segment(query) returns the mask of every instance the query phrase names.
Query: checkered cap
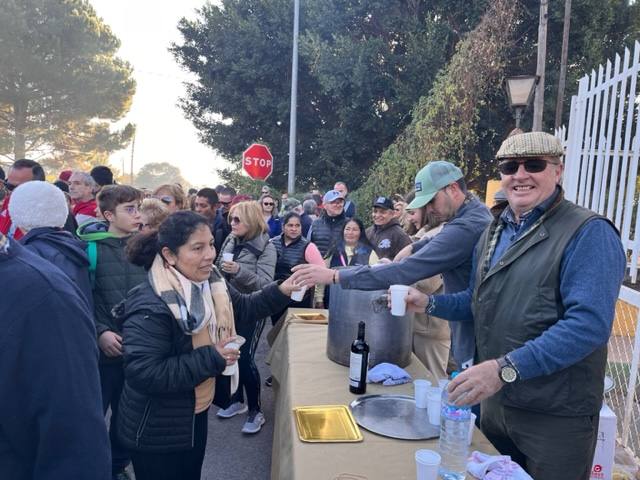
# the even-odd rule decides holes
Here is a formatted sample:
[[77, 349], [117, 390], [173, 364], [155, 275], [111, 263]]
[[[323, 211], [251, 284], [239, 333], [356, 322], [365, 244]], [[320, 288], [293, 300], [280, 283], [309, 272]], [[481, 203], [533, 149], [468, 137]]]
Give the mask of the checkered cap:
[[499, 160], [509, 158], [536, 157], [545, 156], [558, 157], [563, 155], [563, 148], [559, 139], [550, 134], [542, 132], [529, 132], [511, 136], [504, 141], [497, 152], [496, 157]]

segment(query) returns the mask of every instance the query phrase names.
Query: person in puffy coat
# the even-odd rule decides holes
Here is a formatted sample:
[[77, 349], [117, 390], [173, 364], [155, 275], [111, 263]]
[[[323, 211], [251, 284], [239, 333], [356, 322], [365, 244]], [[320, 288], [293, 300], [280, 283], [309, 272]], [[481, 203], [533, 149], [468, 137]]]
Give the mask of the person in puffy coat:
[[[257, 201], [243, 201], [232, 206], [228, 216], [232, 229], [223, 246], [217, 260], [217, 265], [229, 283], [243, 293], [255, 292], [273, 281], [277, 257], [276, 249], [269, 239], [268, 227], [264, 219], [262, 209]], [[265, 317], [255, 317], [254, 321], [238, 325], [238, 331], [247, 341], [241, 348], [241, 358], [239, 362], [240, 384], [229, 406], [216, 412], [219, 418], [229, 418], [248, 411], [248, 417], [242, 429], [243, 433], [251, 434], [259, 432], [265, 421], [260, 404], [260, 375], [254, 360], [256, 350], [265, 322]], [[247, 392], [247, 403], [245, 404], [243, 390]], [[225, 260], [225, 256], [232, 256], [233, 260]]]
[[63, 192], [55, 186], [43, 181], [33, 181], [22, 184], [14, 190], [9, 205], [9, 211], [15, 225], [19, 227], [25, 234], [20, 241], [27, 249], [55, 265], [67, 275], [79, 289], [91, 310], [93, 309], [93, 302], [89, 272], [89, 261], [86, 251], [86, 244], [63, 229], [68, 217], [69, 210], [67, 201]]
[[137, 480], [199, 480], [207, 439], [207, 412], [213, 401], [226, 396], [237, 386], [237, 368], [233, 369], [240, 354], [239, 350], [228, 344], [236, 340], [235, 329], [253, 323], [256, 317], [264, 317], [287, 305], [293, 287], [290, 281], [279, 285], [274, 282], [251, 294], [241, 294], [232, 285], [228, 286], [213, 263], [216, 254], [210, 226], [205, 218], [191, 211], [179, 211], [169, 216], [157, 230], [134, 237], [126, 248], [129, 261], [148, 270], [148, 279], [132, 290], [114, 312], [123, 327], [123, 338], [125, 382], [121, 398], [117, 429], [121, 441], [130, 451]]

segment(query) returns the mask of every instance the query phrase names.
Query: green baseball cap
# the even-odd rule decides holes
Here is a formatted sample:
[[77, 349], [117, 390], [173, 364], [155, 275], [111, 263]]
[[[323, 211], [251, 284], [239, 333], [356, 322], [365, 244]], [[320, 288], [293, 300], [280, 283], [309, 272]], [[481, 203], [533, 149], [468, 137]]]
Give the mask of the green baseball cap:
[[420, 170], [415, 177], [415, 199], [406, 207], [409, 209], [414, 209], [422, 207], [432, 200], [439, 190], [456, 181], [463, 177], [462, 171], [458, 167], [451, 163], [446, 161], [432, 161]]

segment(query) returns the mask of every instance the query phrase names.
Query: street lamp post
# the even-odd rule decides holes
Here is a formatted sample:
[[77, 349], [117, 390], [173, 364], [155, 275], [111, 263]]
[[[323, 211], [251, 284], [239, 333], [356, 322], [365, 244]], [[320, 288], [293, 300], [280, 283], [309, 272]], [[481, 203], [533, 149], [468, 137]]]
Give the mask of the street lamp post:
[[509, 104], [515, 113], [516, 128], [519, 128], [522, 114], [530, 103], [532, 99], [539, 77], [535, 75], [522, 75], [505, 78], [505, 88]]
[[297, 94], [298, 72], [298, 47], [299, 25], [299, 0], [294, 0], [294, 21], [293, 38], [292, 61], [292, 78], [291, 87], [290, 110], [290, 127], [289, 148], [288, 181], [288, 193], [291, 194], [295, 193], [295, 177], [296, 155], [296, 131], [297, 109]]

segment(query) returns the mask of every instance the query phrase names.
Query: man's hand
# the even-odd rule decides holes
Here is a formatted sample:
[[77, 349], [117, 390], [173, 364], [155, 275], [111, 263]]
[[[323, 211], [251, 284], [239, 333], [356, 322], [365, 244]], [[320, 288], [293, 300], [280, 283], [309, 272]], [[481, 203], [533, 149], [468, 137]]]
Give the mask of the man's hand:
[[293, 292], [301, 290], [303, 287], [296, 284], [292, 277], [289, 277], [283, 282], [278, 286], [279, 290], [285, 295], [290, 297]]
[[291, 268], [294, 273], [290, 278], [298, 285], [310, 287], [319, 284], [331, 284], [333, 281], [334, 275], [340, 275], [334, 271], [324, 266], [312, 264], [301, 264]]
[[106, 356], [111, 357], [118, 357], [122, 355], [122, 337], [116, 333], [111, 331], [105, 331], [99, 336], [98, 343], [100, 348]]
[[404, 258], [408, 257], [408, 256], [412, 255], [412, 246], [411, 244], [406, 246], [401, 250], [397, 253], [393, 260], [394, 262], [398, 262]]
[[448, 386], [449, 398], [451, 402], [457, 405], [474, 405], [493, 395], [502, 388], [503, 383], [499, 376], [499, 368], [497, 360], [488, 360], [472, 367], [462, 372], [451, 381]]
[[[412, 287], [410, 287], [405, 300], [407, 304], [407, 309], [409, 312], [420, 313], [424, 313], [427, 305], [429, 301], [429, 296]], [[389, 297], [390, 300], [390, 294]]]

